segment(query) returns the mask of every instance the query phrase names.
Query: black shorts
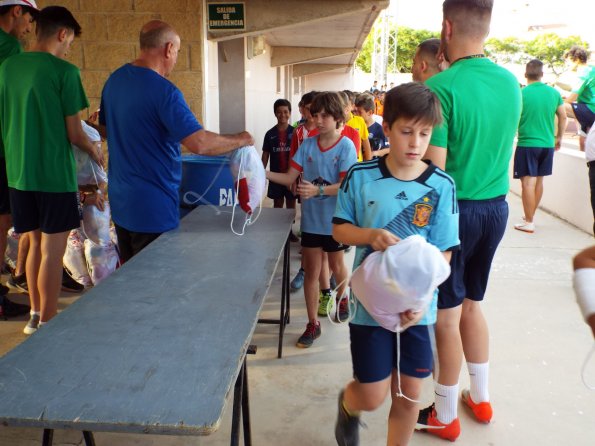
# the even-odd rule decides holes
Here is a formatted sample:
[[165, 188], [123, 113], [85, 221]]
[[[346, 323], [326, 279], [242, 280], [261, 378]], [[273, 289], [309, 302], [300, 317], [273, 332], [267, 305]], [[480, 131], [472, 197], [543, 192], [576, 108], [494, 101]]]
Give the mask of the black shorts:
[[80, 226], [79, 197], [78, 192], [70, 192], [58, 193], [31, 191], [21, 191], [13, 188], [9, 188], [13, 222], [15, 232], [23, 233], [39, 229], [43, 233], [50, 234], [67, 232]]
[[285, 186], [271, 182], [269, 182], [267, 197], [271, 199], [280, 199], [284, 198], [287, 200], [295, 200], [296, 196]]
[[586, 104], [582, 103], [573, 103], [571, 104], [575, 116], [580, 125], [583, 132], [588, 133], [590, 128], [595, 120], [595, 114]]
[[454, 308], [462, 304], [465, 298], [475, 301], [482, 301], [486, 291], [493, 258], [505, 231], [509, 213], [508, 205], [504, 196], [487, 200], [459, 200], [459, 229], [460, 249], [452, 252], [451, 263], [451, 275], [439, 286], [438, 303], [438, 309]]
[[10, 214], [11, 212], [9, 193], [7, 178], [6, 166], [6, 162], [4, 157], [0, 157], [0, 215]]
[[157, 238], [162, 234], [160, 233], [145, 233], [130, 231], [116, 224], [114, 224], [117, 236], [119, 253], [120, 253], [120, 258], [123, 263], [129, 260]]
[[354, 377], [361, 383], [372, 383], [381, 381], [391, 376], [393, 370], [397, 368], [397, 347], [400, 352], [400, 360], [399, 369], [402, 374], [418, 378], [424, 378], [430, 375], [433, 367], [433, 354], [429, 331], [433, 326], [421, 325], [416, 325], [409, 328], [400, 334], [399, 342], [397, 346], [397, 334], [379, 326], [372, 326], [349, 324], [350, 331], [351, 351]]
[[301, 237], [301, 246], [307, 248], [321, 248], [325, 252], [335, 252], [342, 251], [348, 248], [348, 246], [339, 243], [334, 240], [331, 235], [323, 235], [319, 234], [307, 233], [302, 232]]
[[513, 178], [518, 179], [526, 176], [533, 177], [537, 177], [548, 176], [552, 174], [554, 152], [553, 148], [518, 147], [516, 149], [514, 157], [514, 169]]

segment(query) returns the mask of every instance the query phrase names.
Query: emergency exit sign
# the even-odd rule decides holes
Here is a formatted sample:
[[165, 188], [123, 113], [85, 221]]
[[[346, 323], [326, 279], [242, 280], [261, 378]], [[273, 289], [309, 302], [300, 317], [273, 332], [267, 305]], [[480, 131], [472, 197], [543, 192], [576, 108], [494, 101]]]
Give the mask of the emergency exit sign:
[[245, 30], [245, 13], [244, 2], [237, 2], [235, 3], [208, 3], [208, 30]]

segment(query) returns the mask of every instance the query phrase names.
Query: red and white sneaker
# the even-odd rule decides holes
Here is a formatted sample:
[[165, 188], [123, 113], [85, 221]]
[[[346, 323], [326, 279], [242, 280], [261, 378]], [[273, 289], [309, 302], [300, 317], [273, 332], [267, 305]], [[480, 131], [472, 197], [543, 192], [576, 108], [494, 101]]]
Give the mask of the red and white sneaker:
[[477, 421], [484, 423], [490, 423], [493, 415], [493, 411], [490, 402], [484, 402], [476, 403], [471, 399], [469, 389], [464, 389], [461, 394], [461, 398], [464, 404], [471, 409]]
[[447, 424], [442, 423], [437, 419], [435, 406], [433, 403], [432, 405], [419, 411], [418, 420], [414, 429], [454, 442], [459, 437], [460, 433], [460, 423], [458, 418], [455, 418], [451, 423]]

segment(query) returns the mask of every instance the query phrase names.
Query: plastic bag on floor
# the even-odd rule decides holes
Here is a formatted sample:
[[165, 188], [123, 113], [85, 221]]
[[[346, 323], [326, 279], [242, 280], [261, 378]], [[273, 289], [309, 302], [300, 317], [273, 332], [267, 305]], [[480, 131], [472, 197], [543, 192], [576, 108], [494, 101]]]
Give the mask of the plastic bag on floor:
[[86, 287], [90, 287], [93, 283], [86, 264], [84, 253], [84, 244], [85, 238], [79, 229], [75, 229], [70, 232], [68, 237], [66, 249], [63, 259], [64, 266], [69, 270], [73, 279]]
[[110, 232], [111, 226], [111, 216], [109, 202], [105, 201], [103, 211], [99, 210], [96, 206], [92, 205], [87, 206], [83, 206], [83, 214], [82, 229], [86, 237], [98, 245], [107, 246], [111, 243], [111, 236]]
[[116, 270], [119, 260], [115, 245], [110, 242], [105, 245], [96, 244], [88, 238], [84, 242], [84, 253], [87, 260], [87, 267], [94, 285], [98, 284]]
[[5, 263], [12, 269], [16, 268], [16, 264], [18, 255], [18, 247], [20, 236], [20, 234], [16, 233], [12, 227], [7, 234], [7, 244], [5, 254]]
[[265, 193], [266, 181], [265, 171], [261, 160], [254, 146], [244, 146], [232, 152], [230, 156], [230, 169], [234, 179], [236, 190], [238, 190], [237, 199], [240, 206], [247, 214], [251, 215], [260, 204]]

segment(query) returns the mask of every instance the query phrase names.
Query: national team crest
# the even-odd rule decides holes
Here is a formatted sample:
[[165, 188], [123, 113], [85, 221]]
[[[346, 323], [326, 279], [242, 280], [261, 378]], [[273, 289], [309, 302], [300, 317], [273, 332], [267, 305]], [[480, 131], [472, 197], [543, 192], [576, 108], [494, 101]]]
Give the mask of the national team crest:
[[430, 217], [433, 207], [427, 204], [415, 204], [415, 212], [412, 223], [419, 227], [423, 227], [428, 225]]

